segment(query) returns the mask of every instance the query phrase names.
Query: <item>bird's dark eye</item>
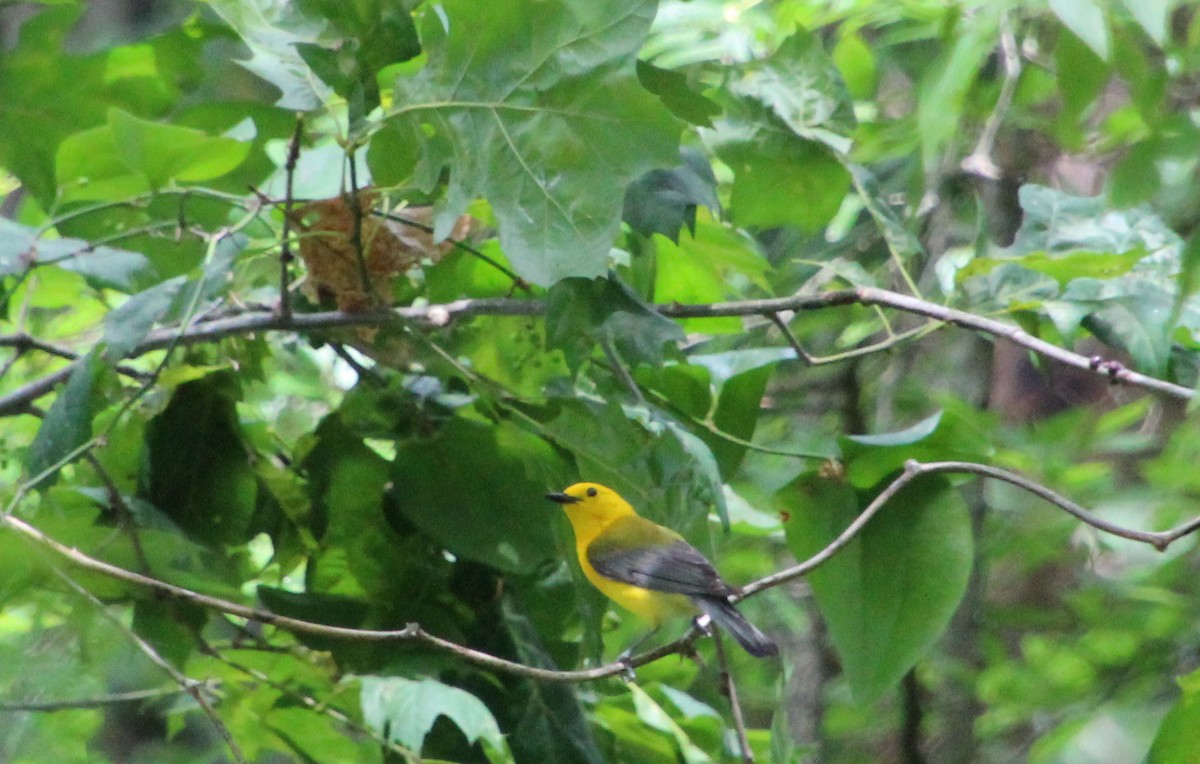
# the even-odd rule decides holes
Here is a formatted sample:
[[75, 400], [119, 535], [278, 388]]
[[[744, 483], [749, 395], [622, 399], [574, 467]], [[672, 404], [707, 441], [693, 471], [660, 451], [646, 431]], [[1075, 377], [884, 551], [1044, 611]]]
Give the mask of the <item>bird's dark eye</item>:
[[595, 487], [589, 487], [587, 490], [587, 495], [590, 497], [595, 497], [599, 494]]

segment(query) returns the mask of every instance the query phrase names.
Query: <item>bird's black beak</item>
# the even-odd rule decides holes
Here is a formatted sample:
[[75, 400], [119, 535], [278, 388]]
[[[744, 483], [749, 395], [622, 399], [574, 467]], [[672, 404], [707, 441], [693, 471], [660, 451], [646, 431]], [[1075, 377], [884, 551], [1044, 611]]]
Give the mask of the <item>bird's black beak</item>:
[[565, 493], [557, 492], [559, 493], [549, 493], [544, 497], [552, 501], [562, 505], [566, 505], [576, 503], [580, 501], [580, 499]]

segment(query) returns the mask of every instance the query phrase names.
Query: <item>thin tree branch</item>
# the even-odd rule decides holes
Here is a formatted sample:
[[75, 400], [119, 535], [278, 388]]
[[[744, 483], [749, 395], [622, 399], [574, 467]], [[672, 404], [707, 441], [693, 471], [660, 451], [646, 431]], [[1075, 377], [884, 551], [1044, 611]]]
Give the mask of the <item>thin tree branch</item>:
[[208, 683], [195, 680], [188, 677], [159, 655], [155, 648], [118, 618], [93, 594], [65, 573], [53, 567], [54, 572], [71, 588], [94, 605], [101, 615], [118, 627], [151, 661], [171, 677], [181, 689], [190, 695], [209, 718], [228, 748], [232, 757], [240, 764], [246, 764], [246, 760], [239, 746], [200, 688], [206, 687]]
[[647, 405], [646, 401], [638, 385], [619, 356], [610, 337], [606, 336], [599, 341], [613, 373], [630, 392], [636, 402], [643, 406]]
[[114, 479], [93, 452], [89, 451], [83, 455], [85, 460], [89, 463], [105, 485], [108, 495], [109, 502], [115, 514], [123, 532], [128, 536], [140, 569], [144, 573], [150, 573], [151, 569], [138, 533], [137, 525], [130, 509]]
[[1082, 522], [1100, 531], [1129, 540], [1147, 544], [1163, 552], [1171, 543], [1200, 529], [1200, 515], [1168, 531], [1152, 532], [1127, 528], [1105, 520], [1048, 488], [1018, 474], [978, 463], [953, 461], [923, 463], [911, 460], [906, 463], [902, 473], [883, 489], [841, 534], [820, 551], [801, 563], [753, 582], [743, 587], [738, 600], [803, 576], [825, 563], [854, 539], [863, 528], [900, 490], [920, 476], [941, 473], [968, 473], [999, 480], [1021, 488], [1058, 507]]
[[[206, 595], [104, 562], [58, 542], [19, 518], [7, 514], [0, 517], [0, 526], [7, 526], [38, 546], [50, 550], [83, 568], [207, 608], [295, 632], [352, 640], [417, 642], [455, 655], [467, 662], [485, 668], [542, 681], [565, 683], [581, 683], [625, 674], [628, 670], [689, 649], [708, 619], [702, 618], [679, 639], [623, 661], [583, 670], [554, 670], [528, 666], [454, 643], [426, 632], [414, 622], [399, 630], [368, 630], [314, 623]], [[1149, 532], [1126, 528], [1104, 520], [1066, 498], [1020, 475], [982, 464], [955, 461], [923, 463], [909, 460], [902, 471], [836, 539], [819, 552], [801, 563], [748, 584], [732, 599], [739, 600], [805, 575], [829, 560], [850, 542], [875, 515], [903, 488], [920, 476], [938, 473], [969, 473], [1004, 481], [1031, 492], [1098, 530], [1131, 540], [1146, 543], [1161, 551], [1175, 541], [1200, 529], [1200, 516], [1167, 531]]]
[[280, 291], [278, 312], [281, 318], [290, 319], [292, 312], [289, 289], [290, 269], [294, 256], [291, 250], [291, 227], [292, 219], [294, 176], [300, 153], [300, 145], [303, 133], [304, 120], [302, 114], [297, 114], [295, 127], [288, 149], [285, 165], [285, 193], [283, 219], [281, 237], [280, 266]]
[[[79, 699], [37, 702], [0, 702], [0, 713], [34, 712], [45, 713], [74, 710], [102, 708], [108, 706], [171, 697], [189, 692], [188, 688], [178, 687], [138, 690]], [[215, 689], [215, 682], [200, 683], [201, 688], [208, 691]]]
[[[0, 347], [11, 347], [17, 350], [18, 356], [32, 350], [38, 350], [52, 356], [71, 361], [78, 360], [80, 354], [67, 348], [50, 343], [23, 332], [11, 334], [0, 335]], [[119, 373], [132, 378], [142, 380], [149, 378], [149, 374], [124, 364], [118, 364], [115, 368]]]
[[349, 179], [350, 187], [349, 192], [345, 196], [346, 203], [352, 214], [353, 224], [350, 241], [355, 254], [362, 290], [370, 304], [375, 304], [374, 296], [366, 259], [366, 250], [363, 238], [363, 221], [364, 213], [360, 196], [357, 176], [356, 147], [352, 146], [347, 153], [349, 168]]
[[1002, 172], [993, 157], [996, 139], [999, 128], [1011, 105], [1023, 66], [1009, 16], [1006, 12], [1000, 19], [1000, 47], [1004, 70], [1004, 79], [994, 108], [985, 124], [975, 148], [970, 155], [963, 159], [960, 166], [964, 171], [995, 182], [1001, 178]]
[[372, 630], [326, 625], [280, 615], [269, 611], [206, 595], [107, 563], [65, 545], [46, 535], [35, 527], [11, 515], [0, 517], [0, 526], [7, 526], [39, 546], [50, 550], [82, 568], [206, 608], [270, 625], [290, 631], [340, 639], [367, 641], [403, 641], [416, 642], [451, 653], [470, 663], [485, 668], [544, 681], [563, 683], [578, 683], [622, 675], [630, 666], [637, 667], [674, 653], [695, 640], [693, 634], [624, 661], [582, 670], [564, 671], [531, 667], [457, 644], [426, 632], [416, 622], [398, 630]]
[[[513, 271], [475, 247], [460, 239], [447, 238], [446, 241], [456, 248], [468, 253], [486, 263], [513, 281], [513, 288], [522, 290], [527, 293], [531, 293], [532, 289], [529, 283]], [[433, 234], [435, 229], [430, 225], [404, 217], [397, 213], [376, 211], [371, 214], [412, 227], [427, 233]]]
[[746, 764], [753, 764], [755, 759], [747, 737], [746, 726], [743, 712], [737, 692], [723, 638], [718, 629], [714, 626], [712, 632], [714, 647], [719, 669], [722, 691], [728, 698], [731, 708], [731, 714], [739, 747], [741, 760]]
[[[1084, 356], [1033, 336], [1014, 325], [892, 291], [871, 287], [860, 287], [808, 295], [707, 304], [666, 304], [655, 307], [661, 315], [674, 319], [762, 315], [786, 311], [819, 310], [852, 305], [883, 306], [992, 335], [1069, 366], [1104, 376], [1115, 384], [1125, 384], [1189, 401], [1194, 394], [1191, 388], [1135, 372], [1114, 361]], [[288, 319], [270, 312], [252, 312], [192, 325], [182, 332], [177, 328], [160, 329], [153, 332], [129, 354], [133, 357], [177, 343], [188, 344], [211, 342], [228, 337], [268, 331], [308, 331], [344, 327], [373, 326], [407, 322], [443, 327], [452, 321], [479, 315], [540, 316], [546, 307], [541, 301], [503, 298], [459, 299], [449, 303], [350, 313], [337, 311], [297, 314]], [[70, 374], [72, 364], [0, 398], [0, 416], [10, 415], [54, 388]]]

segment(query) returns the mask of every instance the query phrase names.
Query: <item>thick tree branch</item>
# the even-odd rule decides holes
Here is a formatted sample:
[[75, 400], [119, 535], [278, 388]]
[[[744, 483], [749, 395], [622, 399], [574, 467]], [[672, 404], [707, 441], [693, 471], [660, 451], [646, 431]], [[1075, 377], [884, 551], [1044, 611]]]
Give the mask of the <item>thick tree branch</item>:
[[[887, 307], [1002, 338], [1038, 354], [1067, 365], [1107, 377], [1113, 383], [1134, 386], [1182, 400], [1191, 400], [1193, 389], [1135, 372], [1115, 362], [1084, 356], [1035, 337], [1014, 325], [872, 286], [808, 295], [707, 304], [665, 304], [656, 307], [659, 313], [670, 318], [689, 318], [770, 315], [784, 311], [818, 310], [855, 304]], [[332, 311], [281, 316], [271, 312], [253, 312], [195, 324], [182, 333], [176, 328], [162, 328], [152, 333], [130, 353], [132, 357], [170, 346], [174, 342], [189, 345], [260, 332], [286, 331], [305, 332], [346, 327], [375, 326], [408, 322], [442, 327], [452, 321], [479, 315], [530, 316], [543, 314], [545, 304], [536, 300], [499, 298], [462, 299], [448, 303], [357, 313]], [[74, 365], [69, 365], [0, 398], [0, 417], [23, 412], [27, 404], [46, 394], [68, 377]]]

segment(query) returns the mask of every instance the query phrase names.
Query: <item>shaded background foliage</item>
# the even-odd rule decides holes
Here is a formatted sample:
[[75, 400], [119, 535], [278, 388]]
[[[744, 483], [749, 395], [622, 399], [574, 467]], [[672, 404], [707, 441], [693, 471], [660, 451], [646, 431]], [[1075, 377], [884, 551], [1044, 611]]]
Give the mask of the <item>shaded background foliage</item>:
[[[1129, 528], [1164, 529], [1196, 514], [1198, 435], [1185, 401], [1108, 382], [1125, 367], [1190, 388], [1197, 384], [1200, 308], [1195, 295], [1200, 24], [1193, 2], [908, 3], [448, 0], [444, 2], [211, 0], [199, 2], [0, 4], [0, 380], [0, 492], [6, 511], [91, 556], [200, 592], [319, 623], [386, 630], [418, 622], [428, 633], [535, 667], [565, 669], [615, 656], [639, 631], [581, 583], [567, 529], [539, 496], [581, 478], [603, 481], [713, 555], [730, 581], [749, 582], [820, 550], [911, 460], [967, 460], [1016, 470]], [[1013, 486], [956, 475], [923, 478], [900, 493], [851, 546], [810, 576], [748, 599], [741, 607], [784, 645], [781, 661], [733, 660], [752, 747], [767, 761], [1194, 761], [1199, 714], [1197, 568], [1190, 538], [1161, 552], [1092, 530]], [[13, 761], [736, 761], [730, 711], [705, 642], [702, 664], [668, 658], [639, 668], [636, 681], [559, 685], [487, 670], [421, 644], [339, 640], [251, 623], [74, 568], [9, 529], [0, 535], [0, 758]], [[747, 300], [862, 286], [892, 289], [1016, 324], [1033, 336], [1101, 359], [1094, 374], [929, 319], [857, 304], [784, 316], [665, 318], [652, 305]], [[464, 298], [515, 298], [546, 306], [451, 319], [251, 332], [246, 317], [443, 303]], [[282, 241], [295, 262], [286, 301], [280, 297]], [[243, 327], [193, 342], [182, 336], [224, 322]], [[203, 685], [192, 695], [160, 663]]]

